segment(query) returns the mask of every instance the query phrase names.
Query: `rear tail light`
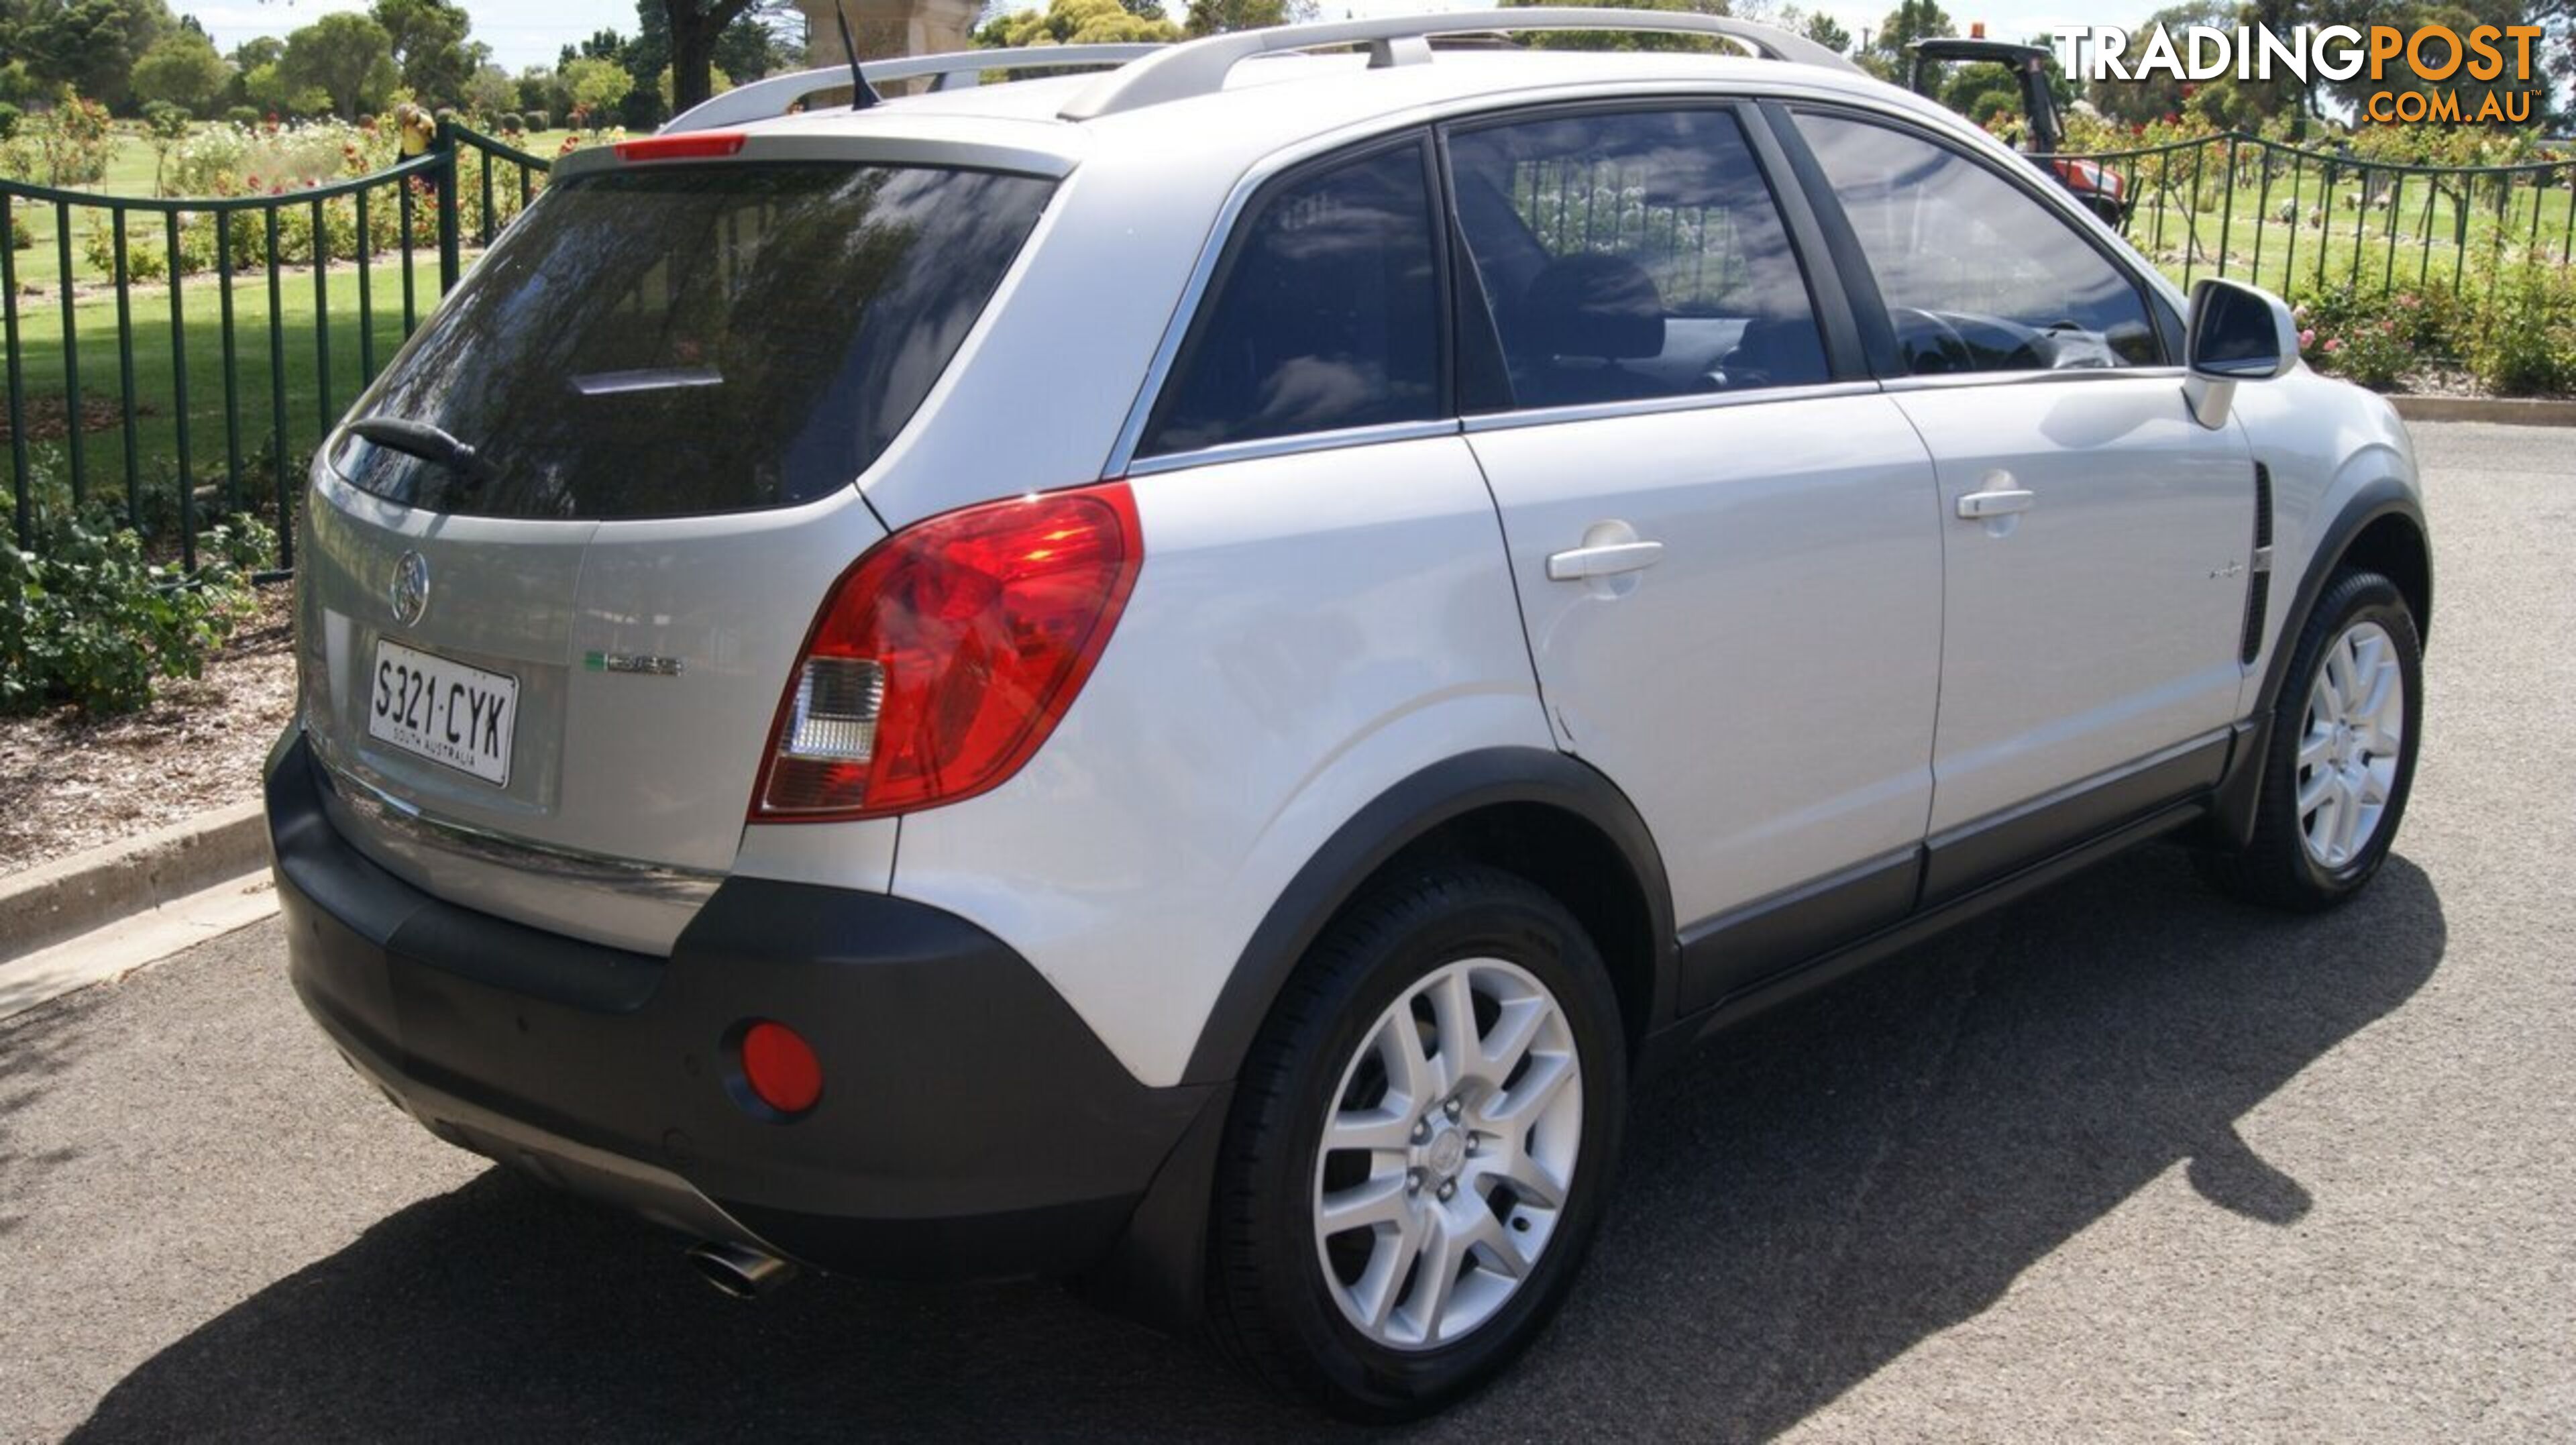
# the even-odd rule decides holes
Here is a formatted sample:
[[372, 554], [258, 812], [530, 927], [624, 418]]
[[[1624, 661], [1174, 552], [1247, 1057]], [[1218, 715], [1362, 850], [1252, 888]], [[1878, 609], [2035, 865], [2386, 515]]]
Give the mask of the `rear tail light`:
[[1034, 754], [1070, 706], [1110, 636], [1142, 563], [1141, 536], [1131, 494], [1124, 481], [982, 505], [939, 516], [885, 539], [858, 560], [827, 595], [782, 701], [751, 808], [753, 821], [836, 820], [885, 815], [963, 799], [1001, 784]]

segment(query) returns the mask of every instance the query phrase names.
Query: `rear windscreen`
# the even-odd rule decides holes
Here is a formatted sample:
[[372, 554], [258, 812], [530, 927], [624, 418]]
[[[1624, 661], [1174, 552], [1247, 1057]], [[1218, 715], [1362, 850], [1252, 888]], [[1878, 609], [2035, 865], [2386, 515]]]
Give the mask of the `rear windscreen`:
[[1054, 184], [1042, 178], [925, 167], [732, 164], [613, 172], [558, 182], [471, 271], [454, 298], [411, 341], [353, 415], [388, 420], [375, 441], [344, 433], [331, 462], [361, 489], [411, 506], [483, 516], [602, 519], [666, 517], [795, 505], [849, 485], [891, 441], [939, 377], [1032, 230]]

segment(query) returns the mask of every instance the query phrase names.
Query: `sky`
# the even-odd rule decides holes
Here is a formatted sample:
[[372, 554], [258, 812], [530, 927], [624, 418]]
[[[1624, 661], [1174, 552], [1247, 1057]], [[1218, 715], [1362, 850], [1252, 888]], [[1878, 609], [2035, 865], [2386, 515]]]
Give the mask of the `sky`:
[[[607, 28], [631, 35], [637, 30], [635, 0], [463, 0], [472, 21], [471, 37], [492, 47], [495, 61], [514, 73], [531, 65], [553, 66], [562, 47]], [[365, 10], [367, 0], [231, 0], [197, 4], [173, 0], [172, 10], [195, 15], [225, 52], [257, 35], [281, 36], [332, 10]], [[1947, 0], [1945, 5], [1963, 31], [1971, 22], [1984, 21], [1991, 36], [2016, 39], [2045, 34], [2052, 26], [2118, 22], [2155, 8], [2143, 0], [2112, 15], [2069, 16], [2065, 0]], [[1319, 7], [1326, 18], [1485, 8], [1474, 0], [1323, 0]], [[1857, 37], [1877, 25], [1893, 6], [1893, 0], [1876, 3], [1829, 0], [1804, 7], [1831, 14]], [[1187, 0], [1164, 0], [1176, 14]]]

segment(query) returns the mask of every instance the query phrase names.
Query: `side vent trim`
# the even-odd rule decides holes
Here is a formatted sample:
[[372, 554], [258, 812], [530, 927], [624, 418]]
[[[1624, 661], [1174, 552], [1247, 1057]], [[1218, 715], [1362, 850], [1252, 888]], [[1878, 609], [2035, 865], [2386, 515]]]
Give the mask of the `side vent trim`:
[[2259, 655], [2264, 641], [2273, 559], [2273, 484], [2267, 465], [2257, 462], [2254, 467], [2254, 492], [2255, 502], [2253, 546], [2249, 562], [2246, 608], [2240, 651], [2240, 664], [2250, 667]]

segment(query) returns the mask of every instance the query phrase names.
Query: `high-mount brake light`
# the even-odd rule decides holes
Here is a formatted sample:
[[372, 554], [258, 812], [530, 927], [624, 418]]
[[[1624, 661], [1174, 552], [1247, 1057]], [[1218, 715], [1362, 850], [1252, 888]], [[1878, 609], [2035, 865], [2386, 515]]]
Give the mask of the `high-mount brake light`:
[[742, 149], [747, 137], [741, 132], [710, 131], [649, 137], [615, 142], [613, 148], [618, 158], [625, 162], [720, 158], [734, 155]]
[[827, 593], [783, 697], [749, 811], [752, 821], [841, 820], [886, 815], [964, 799], [1001, 784], [1031, 757], [1067, 711], [1108, 641], [1142, 565], [1142, 539], [1131, 491], [1119, 481], [974, 506], [927, 520], [878, 542]]

